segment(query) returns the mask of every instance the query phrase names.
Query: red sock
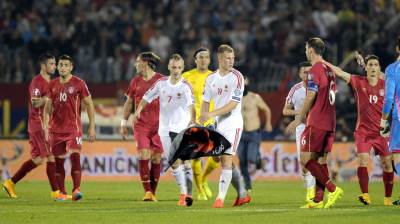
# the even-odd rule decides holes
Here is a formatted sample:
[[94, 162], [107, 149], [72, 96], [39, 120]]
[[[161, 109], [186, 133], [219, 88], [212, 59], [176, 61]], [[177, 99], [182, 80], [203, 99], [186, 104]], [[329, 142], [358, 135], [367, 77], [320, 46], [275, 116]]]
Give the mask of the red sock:
[[80, 188], [81, 180], [81, 171], [80, 154], [78, 153], [73, 153], [70, 155], [71, 167], [71, 175], [73, 182], [73, 191]]
[[161, 170], [161, 164], [159, 163], [153, 163], [152, 161], [151, 165], [150, 174], [150, 183], [153, 194], [155, 195], [158, 184], [159, 179]]
[[363, 193], [368, 193], [368, 187], [369, 177], [367, 167], [358, 167], [357, 172], [357, 174], [361, 191]]
[[324, 185], [317, 180], [316, 179], [315, 195], [314, 202], [315, 202], [319, 203], [317, 202], [323, 201], [324, 197], [325, 185]]
[[14, 184], [15, 184], [23, 178], [26, 174], [38, 166], [30, 159], [27, 161], [26, 161], [14, 175], [11, 179]]
[[56, 162], [56, 175], [59, 188], [61, 193], [66, 194], [65, 187], [65, 172], [64, 163], [65, 159], [63, 158], [55, 158]]
[[59, 190], [56, 175], [56, 163], [54, 162], [47, 162], [46, 171], [49, 181], [52, 191], [54, 191]]
[[325, 167], [317, 162], [316, 160], [310, 159], [305, 166], [311, 173], [320, 183], [325, 185], [329, 192], [331, 192], [335, 191], [336, 187], [336, 185], [331, 182], [329, 178], [327, 166]]
[[385, 197], [390, 197], [392, 196], [393, 182], [394, 176], [394, 172], [385, 172], [384, 170], [383, 175], [383, 179], [385, 190]]
[[145, 191], [145, 192], [152, 191], [150, 183], [150, 177], [149, 164], [149, 160], [139, 160], [139, 168], [140, 176], [143, 187]]

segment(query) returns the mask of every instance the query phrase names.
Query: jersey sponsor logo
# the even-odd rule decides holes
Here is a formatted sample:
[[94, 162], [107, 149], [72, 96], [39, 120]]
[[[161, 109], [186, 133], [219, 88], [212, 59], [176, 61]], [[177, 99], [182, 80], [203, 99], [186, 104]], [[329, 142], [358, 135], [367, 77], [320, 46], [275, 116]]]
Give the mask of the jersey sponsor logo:
[[37, 88], [36, 87], [33, 91], [33, 95], [36, 96], [40, 96], [40, 90]]
[[235, 89], [234, 92], [235, 97], [236, 96], [240, 96], [241, 94], [241, 90], [239, 89]]
[[379, 91], [379, 95], [382, 97], [383, 97], [385, 92], [384, 93], [384, 89], [380, 89]]
[[75, 90], [74, 87], [70, 86], [69, 88], [68, 86], [68, 92], [69, 94], [73, 94]]

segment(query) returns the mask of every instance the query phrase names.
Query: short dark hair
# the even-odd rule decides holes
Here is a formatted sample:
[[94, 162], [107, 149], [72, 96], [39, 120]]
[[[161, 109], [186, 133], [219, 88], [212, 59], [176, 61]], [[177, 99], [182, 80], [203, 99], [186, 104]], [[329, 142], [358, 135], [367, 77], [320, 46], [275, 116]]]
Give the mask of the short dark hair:
[[200, 47], [202, 48], [197, 49], [194, 53], [193, 57], [196, 58], [197, 54], [204, 51], [210, 52], [208, 48], [204, 47]]
[[316, 54], [321, 55], [324, 53], [325, 49], [325, 44], [322, 39], [317, 37], [315, 37], [308, 39], [309, 40], [305, 43], [307, 44], [309, 48], [313, 48]]
[[302, 61], [304, 62], [300, 62], [298, 66], [299, 70], [300, 69], [304, 67], [308, 67], [312, 66], [310, 62], [306, 61]]
[[73, 60], [69, 55], [63, 54], [65, 55], [62, 55], [58, 57], [58, 61], [62, 60], [66, 60], [70, 61], [71, 64], [73, 64]]
[[365, 60], [365, 64], [367, 64], [369, 60], [377, 60], [379, 63], [379, 57], [375, 55], [371, 54], [370, 54], [366, 56], [364, 60]]
[[147, 52], [143, 52], [139, 54], [140, 59], [148, 63], [148, 66], [153, 70], [155, 70], [157, 66], [161, 59], [159, 59], [161, 58], [154, 53], [149, 51]]
[[46, 64], [49, 59], [55, 59], [55, 58], [52, 54], [48, 53], [43, 53], [45, 54], [41, 54], [39, 57], [39, 63], [42, 64]]

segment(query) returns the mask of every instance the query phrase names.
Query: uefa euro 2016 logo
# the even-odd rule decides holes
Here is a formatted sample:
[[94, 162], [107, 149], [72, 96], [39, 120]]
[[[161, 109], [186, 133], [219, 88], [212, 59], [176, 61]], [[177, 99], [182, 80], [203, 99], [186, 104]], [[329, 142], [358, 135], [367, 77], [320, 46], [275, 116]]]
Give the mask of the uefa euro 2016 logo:
[[[13, 143], [13, 146], [10, 148], [0, 148], [0, 179], [4, 179], [5, 180], [10, 178], [10, 173], [7, 166], [8, 164], [9, 163], [15, 160], [16, 160], [22, 155], [23, 151], [23, 147], [22, 145], [17, 143]], [[11, 154], [10, 152], [11, 150]]]

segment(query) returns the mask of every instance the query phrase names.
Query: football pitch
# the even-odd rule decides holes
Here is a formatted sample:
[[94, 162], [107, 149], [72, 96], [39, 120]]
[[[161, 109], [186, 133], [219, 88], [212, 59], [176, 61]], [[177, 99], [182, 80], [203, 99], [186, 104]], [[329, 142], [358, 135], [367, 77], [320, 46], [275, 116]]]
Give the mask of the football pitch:
[[[235, 197], [234, 190], [231, 186], [223, 209], [215, 209], [211, 208], [213, 200], [203, 201], [195, 200], [192, 207], [177, 207], [178, 190], [174, 182], [160, 182], [157, 196], [159, 202], [142, 202], [143, 192], [140, 182], [83, 182], [81, 189], [84, 194], [83, 200], [76, 202], [69, 201], [63, 202], [56, 202], [51, 200], [49, 194], [49, 187], [47, 182], [31, 182], [23, 181], [17, 185], [18, 199], [10, 200], [2, 189], [0, 196], [0, 224], [31, 223], [49, 223], [53, 224], [72, 223], [143, 223], [147, 224], [156, 223], [206, 223], [210, 224], [219, 223], [289, 223], [293, 224], [304, 223], [364, 223], [397, 223], [400, 217], [400, 206], [383, 207], [383, 185], [379, 182], [370, 184], [370, 192], [373, 205], [369, 206], [362, 206], [356, 199], [359, 192], [358, 182], [338, 184], [344, 189], [345, 195], [332, 209], [321, 209], [317, 210], [299, 209], [298, 207], [304, 204], [304, 190], [301, 182], [255, 182], [252, 194], [252, 203], [241, 207], [231, 207]], [[397, 198], [400, 192], [399, 185], [395, 184], [393, 198]], [[215, 194], [218, 188], [216, 182], [212, 182], [211, 186]], [[67, 183], [67, 187], [71, 187], [71, 183]]]

